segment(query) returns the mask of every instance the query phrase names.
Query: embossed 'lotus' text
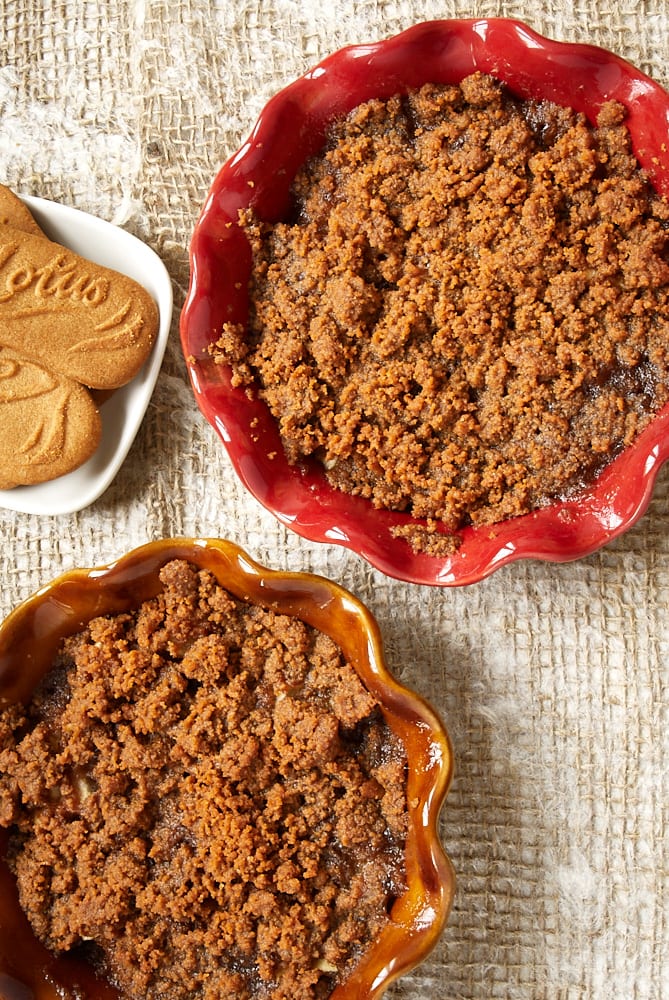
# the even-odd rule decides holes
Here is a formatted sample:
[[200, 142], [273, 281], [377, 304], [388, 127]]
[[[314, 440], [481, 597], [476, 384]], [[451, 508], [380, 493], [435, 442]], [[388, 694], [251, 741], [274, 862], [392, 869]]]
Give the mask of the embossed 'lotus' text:
[[39, 268], [24, 264], [11, 268], [12, 259], [19, 249], [18, 243], [11, 243], [0, 246], [0, 303], [8, 302], [18, 294], [30, 290], [37, 299], [65, 299], [91, 307], [97, 306], [106, 298], [109, 284], [107, 279], [100, 276], [93, 276], [77, 269], [76, 265], [68, 262], [67, 253], [59, 252]]

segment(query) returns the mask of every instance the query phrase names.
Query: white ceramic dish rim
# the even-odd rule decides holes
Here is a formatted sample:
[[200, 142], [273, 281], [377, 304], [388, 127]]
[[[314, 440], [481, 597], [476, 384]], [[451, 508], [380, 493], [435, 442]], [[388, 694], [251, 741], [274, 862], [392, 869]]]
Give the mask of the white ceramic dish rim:
[[88, 461], [72, 472], [45, 483], [0, 491], [0, 506], [18, 512], [43, 515], [57, 515], [76, 512], [90, 505], [109, 487], [126, 457], [140, 427], [153, 392], [162, 363], [170, 330], [173, 306], [172, 284], [167, 271], [159, 256], [139, 239], [117, 226], [77, 209], [34, 196], [20, 195], [46, 235], [82, 256], [127, 275], [142, 284], [154, 298], [159, 308], [159, 328], [156, 341], [148, 358], [138, 375], [129, 383], [116, 391], [101, 405], [102, 437], [98, 449]]

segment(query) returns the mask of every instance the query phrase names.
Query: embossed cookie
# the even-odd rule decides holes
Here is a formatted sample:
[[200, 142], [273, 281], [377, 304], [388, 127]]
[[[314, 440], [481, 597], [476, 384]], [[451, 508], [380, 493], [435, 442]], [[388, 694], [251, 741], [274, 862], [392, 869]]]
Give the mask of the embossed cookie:
[[11, 348], [91, 388], [110, 389], [126, 384], [139, 371], [156, 338], [158, 326], [158, 308], [149, 293], [135, 281], [115, 271], [102, 267], [47, 239], [9, 226], [0, 228], [0, 345]]
[[13, 191], [4, 185], [0, 185], [0, 225], [6, 225], [39, 236], [44, 236], [43, 232], [25, 204]]
[[77, 468], [91, 456], [100, 444], [101, 422], [98, 411], [87, 390], [77, 382], [55, 372], [35, 361], [24, 357], [7, 347], [0, 348], [0, 489], [10, 489], [20, 485], [33, 485], [54, 479]]

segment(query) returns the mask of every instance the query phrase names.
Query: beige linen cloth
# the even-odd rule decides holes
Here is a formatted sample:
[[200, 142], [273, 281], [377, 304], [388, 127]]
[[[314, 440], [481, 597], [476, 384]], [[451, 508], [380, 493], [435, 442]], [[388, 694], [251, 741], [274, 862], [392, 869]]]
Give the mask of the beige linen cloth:
[[201, 417], [188, 383], [178, 338], [178, 317], [188, 283], [187, 248], [193, 225], [218, 166], [244, 141], [268, 97], [321, 58], [345, 44], [377, 40], [430, 17], [514, 16], [556, 39], [594, 42], [624, 55], [663, 84], [669, 84], [669, 7], [665, 0], [528, 0], [468, 3], [457, 0], [139, 0], [0, 0], [0, 180], [20, 192], [42, 196], [94, 213], [140, 236], [163, 257], [174, 284], [175, 309], [170, 341], [153, 399], [135, 444], [110, 489], [94, 504], [78, 514], [52, 517], [1, 511], [0, 617], [54, 576], [71, 567], [106, 563], [146, 540], [175, 535], [212, 535], [234, 539], [259, 560], [280, 568], [317, 571], [343, 583], [369, 605], [381, 625], [390, 665], [402, 680], [431, 699], [447, 723], [455, 748], [456, 774], [441, 820], [444, 841], [459, 877], [450, 923], [428, 960], [389, 991], [398, 1000], [665, 1000], [669, 993], [669, 473], [661, 473], [649, 511], [633, 530], [594, 556], [572, 564], [519, 563], [505, 568], [480, 585], [442, 591], [392, 581], [340, 547], [306, 542], [276, 523], [239, 485], [219, 439]]

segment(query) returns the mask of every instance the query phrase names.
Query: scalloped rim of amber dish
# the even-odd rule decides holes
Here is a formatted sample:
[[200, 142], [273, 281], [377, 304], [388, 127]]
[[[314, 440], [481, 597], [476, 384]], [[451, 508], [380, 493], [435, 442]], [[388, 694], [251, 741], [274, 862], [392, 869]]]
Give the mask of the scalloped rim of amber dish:
[[[341, 586], [321, 576], [273, 570], [263, 567], [232, 542], [214, 538], [168, 539], [147, 543], [107, 566], [66, 572], [18, 606], [0, 626], [0, 704], [29, 700], [36, 683], [51, 664], [64, 636], [79, 632], [93, 616], [131, 610], [160, 591], [159, 569], [171, 559], [184, 559], [213, 572], [220, 584], [235, 596], [299, 618], [334, 638], [370, 692], [376, 697], [389, 727], [403, 740], [408, 760], [409, 831], [406, 844], [407, 890], [393, 904], [388, 925], [345, 982], [335, 988], [330, 1000], [369, 1000], [380, 996], [391, 982], [423, 960], [435, 944], [447, 920], [454, 893], [454, 873], [438, 837], [438, 819], [452, 777], [452, 754], [449, 738], [441, 720], [425, 700], [399, 683], [387, 669], [381, 634], [375, 618], [359, 600]], [[27, 922], [19, 907], [15, 885], [4, 861], [4, 843], [0, 843], [0, 894], [5, 900], [0, 916], [0, 983], [15, 981], [34, 990], [39, 998], [51, 996], [39, 990], [53, 989], [54, 1000], [78, 975], [66, 958], [54, 959], [33, 937], [25, 944]], [[93, 1000], [113, 1000], [119, 993], [92, 975], [83, 995]]]
[[395, 529], [413, 523], [410, 515], [375, 509], [369, 500], [344, 494], [330, 486], [317, 463], [291, 467], [286, 458], [274, 419], [265, 405], [230, 385], [229, 368], [213, 363], [207, 351], [223, 321], [247, 323], [251, 256], [248, 242], [238, 223], [238, 210], [250, 207], [264, 220], [275, 221], [285, 213], [290, 185], [300, 165], [320, 148], [329, 123], [363, 101], [396, 93], [429, 82], [455, 83], [477, 69], [504, 81], [517, 96], [549, 99], [584, 112], [592, 122], [604, 100], [615, 99], [625, 105], [635, 154], [659, 192], [669, 194], [669, 94], [641, 71], [613, 53], [591, 45], [549, 40], [519, 21], [502, 18], [428, 21], [374, 44], [350, 46], [333, 54], [270, 99], [248, 139], [223, 165], [214, 180], [192, 236], [190, 289], [180, 320], [182, 346], [197, 404], [223, 441], [238, 476], [249, 491], [284, 524], [308, 539], [347, 546], [390, 577], [427, 585], [452, 586], [475, 583], [515, 559], [530, 558], [561, 562], [586, 556], [629, 529], [647, 509], [659, 469], [669, 456], [669, 405], [663, 408], [632, 446], [628, 447], [580, 494], [518, 518], [456, 532], [458, 549], [445, 557], [413, 552], [408, 541], [395, 535]]

